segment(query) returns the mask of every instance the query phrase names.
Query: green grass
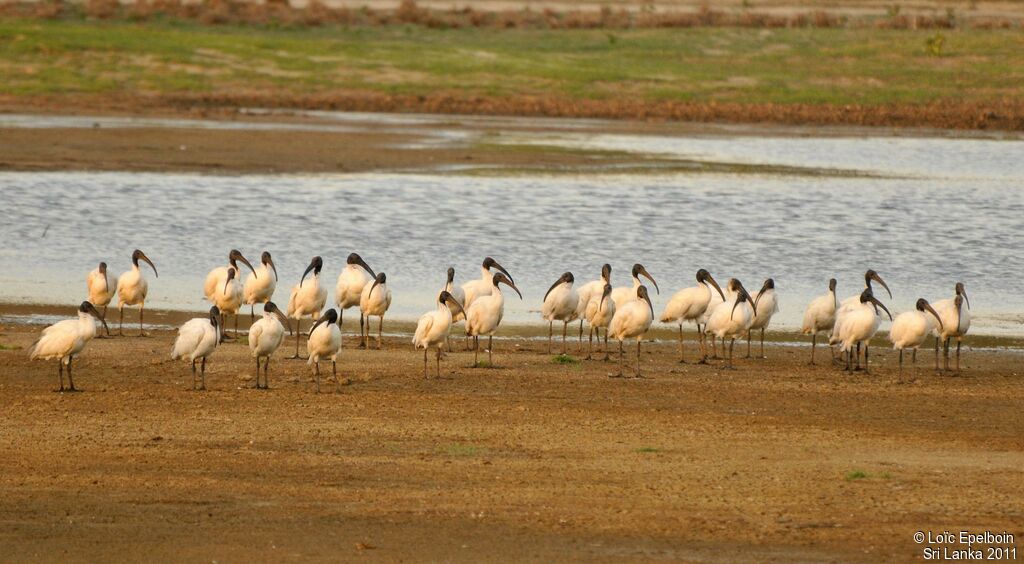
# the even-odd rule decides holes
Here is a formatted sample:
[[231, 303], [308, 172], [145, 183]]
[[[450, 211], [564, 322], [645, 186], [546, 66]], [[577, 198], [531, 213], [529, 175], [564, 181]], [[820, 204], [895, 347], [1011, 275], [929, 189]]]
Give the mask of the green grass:
[[854, 470], [846, 474], [845, 479], [848, 481], [860, 480], [869, 478], [870, 477], [868, 473], [864, 471], [860, 470]]
[[569, 355], [565, 354], [560, 354], [552, 357], [552, 362], [556, 364], [569, 365], [574, 365], [579, 364], [579, 360]]
[[345, 28], [278, 29], [238, 26], [202, 26], [198, 24], [4, 20], [0, 20], [0, 94], [30, 96], [42, 94], [99, 93], [261, 92], [297, 95], [348, 91], [423, 95], [453, 93], [463, 96], [550, 96], [566, 99], [628, 99], [690, 101], [858, 104], [925, 102], [948, 98], [978, 103], [1024, 95], [1024, 35], [1018, 31], [944, 30], [940, 56], [928, 47], [934, 31], [851, 29], [755, 29], [721, 28], [616, 30], [612, 41], [605, 30], [556, 31], [473, 29], [439, 30], [408, 26]]
[[1, 343], [0, 344], [0, 350], [5, 351], [10, 351], [19, 350], [23, 347], [20, 346], [14, 345], [8, 345]]
[[654, 447], [641, 447], [636, 450], [636, 452], [641, 453], [654, 453], [659, 452], [659, 449], [658, 449]]
[[485, 448], [469, 445], [456, 443], [446, 446], [444, 449], [444, 453], [449, 456], [458, 457], [472, 457], [485, 454], [489, 451]]

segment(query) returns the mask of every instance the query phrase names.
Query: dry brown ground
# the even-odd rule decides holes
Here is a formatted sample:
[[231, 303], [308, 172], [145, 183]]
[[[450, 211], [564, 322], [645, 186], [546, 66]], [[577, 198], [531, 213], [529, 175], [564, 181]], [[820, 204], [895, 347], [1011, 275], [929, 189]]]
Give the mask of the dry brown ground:
[[922, 365], [915, 384], [894, 384], [894, 354], [878, 347], [873, 374], [844, 375], [832, 366], [806, 367], [806, 348], [769, 347], [769, 360], [740, 360], [736, 372], [676, 362], [673, 344], [646, 346], [643, 361], [649, 380], [608, 379], [614, 366], [598, 361], [556, 365], [536, 340], [500, 340], [493, 369], [470, 369], [471, 353], [455, 352], [442, 366], [442, 379], [421, 378], [422, 358], [405, 339], [387, 339], [384, 351], [344, 349], [338, 370], [352, 382], [337, 393], [314, 394], [307, 364], [279, 358], [272, 363], [270, 391], [248, 389], [252, 364], [244, 344], [227, 343], [212, 357], [206, 393], [190, 392], [188, 365], [166, 359], [174, 334], [158, 330], [151, 339], [125, 338], [93, 341], [76, 365], [77, 394], [57, 394], [54, 362], [29, 362], [25, 353], [39, 328], [0, 327], [0, 540], [5, 560], [333, 560], [369, 556], [390, 560], [618, 560], [622, 559], [840, 561], [912, 560], [922, 555], [911, 536], [916, 530], [1006, 530], [1024, 539], [1024, 380], [1020, 352], [967, 352], [963, 376], [936, 375]]

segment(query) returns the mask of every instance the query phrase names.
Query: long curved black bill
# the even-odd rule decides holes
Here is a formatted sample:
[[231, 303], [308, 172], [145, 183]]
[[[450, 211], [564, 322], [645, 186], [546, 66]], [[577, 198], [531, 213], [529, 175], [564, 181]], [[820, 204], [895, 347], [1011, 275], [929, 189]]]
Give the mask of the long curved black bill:
[[873, 296], [870, 296], [870, 301], [878, 307], [879, 307], [886, 312], [891, 322], [893, 320], [891, 313], [883, 303]]
[[723, 301], [725, 301], [725, 296], [719, 285], [712, 276], [708, 273], [707, 279], [718, 292]]
[[943, 323], [938, 313], [934, 310], [930, 304], [926, 303], [925, 302], [924, 306], [935, 318], [938, 322], [940, 330], [944, 330]]

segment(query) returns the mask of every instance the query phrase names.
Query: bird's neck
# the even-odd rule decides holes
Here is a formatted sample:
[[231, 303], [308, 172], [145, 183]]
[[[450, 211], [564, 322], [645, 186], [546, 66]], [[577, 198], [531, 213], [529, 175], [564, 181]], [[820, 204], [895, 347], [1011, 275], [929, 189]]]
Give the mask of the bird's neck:
[[489, 269], [485, 267], [481, 266], [481, 279], [489, 281], [492, 277], [492, 275]]

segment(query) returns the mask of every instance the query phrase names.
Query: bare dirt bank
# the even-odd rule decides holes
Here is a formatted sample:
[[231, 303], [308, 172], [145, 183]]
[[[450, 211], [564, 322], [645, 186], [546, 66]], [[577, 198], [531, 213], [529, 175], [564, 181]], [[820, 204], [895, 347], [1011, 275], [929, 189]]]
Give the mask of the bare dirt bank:
[[421, 379], [422, 358], [405, 340], [386, 340], [384, 351], [345, 349], [338, 369], [351, 382], [336, 393], [313, 395], [307, 364], [278, 358], [271, 365], [271, 391], [252, 391], [247, 347], [233, 342], [218, 350], [210, 365], [207, 394], [190, 392], [188, 366], [167, 360], [173, 333], [159, 330], [152, 339], [126, 338], [94, 341], [76, 366], [76, 382], [86, 392], [57, 395], [54, 363], [29, 362], [25, 352], [39, 328], [0, 327], [0, 401], [4, 431], [0, 438], [0, 543], [11, 560], [108, 559], [212, 560], [348, 559], [360, 554], [395, 560], [598, 559], [893, 561], [921, 558], [912, 536], [917, 530], [1004, 529], [1022, 538], [1024, 419], [1020, 355], [969, 352], [962, 377], [938, 376], [922, 365], [914, 384], [895, 384], [893, 353], [876, 347], [874, 373], [845, 376], [832, 367], [808, 368], [805, 349], [769, 347], [768, 360], [740, 360], [738, 371], [677, 363], [672, 345], [645, 347], [644, 364], [649, 380], [608, 379], [615, 366], [598, 361], [559, 365], [543, 352], [543, 342], [516, 340], [499, 342], [493, 369], [470, 369], [471, 353], [455, 352], [442, 366], [442, 379]]

